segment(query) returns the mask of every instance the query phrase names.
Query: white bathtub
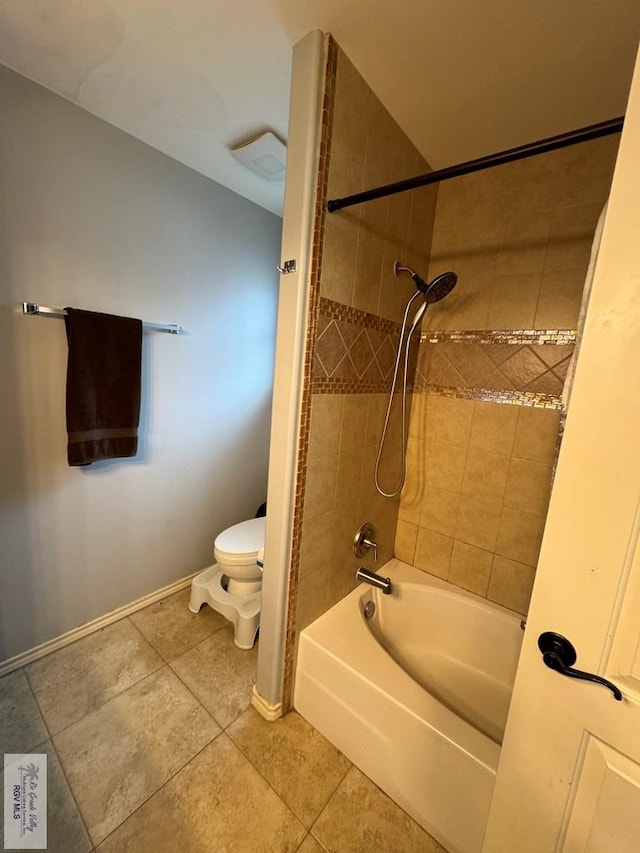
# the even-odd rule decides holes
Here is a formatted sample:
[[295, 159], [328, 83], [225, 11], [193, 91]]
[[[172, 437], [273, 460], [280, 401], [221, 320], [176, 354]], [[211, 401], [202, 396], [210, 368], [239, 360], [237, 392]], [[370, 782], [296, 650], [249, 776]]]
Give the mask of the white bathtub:
[[[294, 707], [407, 812], [452, 853], [476, 853], [481, 850], [510, 697], [522, 639], [520, 616], [393, 559], [378, 571], [392, 579], [393, 593], [386, 596], [369, 585], [362, 585], [300, 633], [294, 696]], [[363, 610], [368, 602], [375, 604], [375, 614], [367, 619]]]

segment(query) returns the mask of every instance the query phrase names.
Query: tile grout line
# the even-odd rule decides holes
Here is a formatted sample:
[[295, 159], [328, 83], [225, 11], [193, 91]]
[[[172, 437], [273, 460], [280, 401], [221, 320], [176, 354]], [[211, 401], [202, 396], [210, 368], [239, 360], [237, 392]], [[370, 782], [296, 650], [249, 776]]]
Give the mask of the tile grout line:
[[[221, 735], [226, 734], [226, 730], [211, 712], [207, 709], [189, 686], [173, 668], [170, 661], [166, 661], [164, 665], [179, 681], [192, 697], [196, 703], [213, 721], [220, 730], [200, 749], [178, 768], [130, 814], [103, 839], [96, 846], [102, 845], [108, 838], [122, 826], [173, 779], [176, 775], [183, 770]], [[174, 659], [174, 662], [207, 641], [219, 631], [225, 629], [228, 625], [222, 625], [216, 631]]]
[[41, 717], [48, 736], [48, 740], [55, 755], [63, 777], [80, 820], [90, 844], [90, 851], [94, 850], [93, 840], [91, 836], [83, 813], [78, 802], [60, 755], [56, 747], [52, 734], [25, 668], [21, 668], [33, 698]]
[[[190, 758], [173, 773], [170, 776], [161, 786], [154, 791], [129, 815], [111, 831], [113, 832], [125, 823], [129, 818], [133, 814], [152, 797], [169, 781], [188, 764], [201, 752], [215, 740], [224, 730], [217, 720], [213, 716], [202, 704], [199, 700], [177, 674], [173, 670], [168, 663], [163, 662], [162, 666], [148, 673], [125, 689], [90, 711], [78, 720], [70, 724], [56, 734], [56, 737], [66, 731], [73, 725], [85, 719], [91, 714], [96, 712], [137, 685], [141, 684], [146, 679], [159, 672], [166, 667], [170, 672], [176, 676], [194, 699], [198, 705], [215, 723], [221, 729], [218, 733]], [[46, 723], [43, 715], [43, 720], [49, 734], [49, 738], [54, 749], [76, 807], [80, 815], [90, 841], [93, 845], [93, 840], [87, 826], [82, 812], [77, 801], [73, 788], [65, 770], [62, 760], [55, 746], [53, 738]], [[105, 841], [107, 836], [95, 845], [95, 849]]]
[[120, 823], [109, 832], [99, 843], [95, 845], [95, 851], [101, 846], [116, 832], [123, 826], [170, 782], [216, 740], [221, 735], [225, 733], [222, 729], [216, 735], [164, 781], [158, 788], [154, 791], [142, 802]]
[[356, 765], [352, 763], [341, 780], [335, 787], [324, 806], [314, 821], [309, 831], [309, 832], [317, 843], [321, 846], [323, 850], [326, 850], [325, 846], [320, 841], [318, 837], [313, 832], [314, 827], [316, 826], [321, 817], [327, 809], [329, 805], [336, 795], [338, 790], [343, 783], [350, 772], [355, 768], [362, 773]]
[[[132, 623], [133, 627], [138, 631], [143, 638], [150, 646], [157, 655], [162, 659], [165, 664], [170, 665], [172, 661], [174, 661], [186, 654], [190, 652], [202, 643], [208, 640], [221, 630], [229, 626], [227, 622], [221, 624], [206, 637], [202, 639], [175, 657], [170, 659], [166, 658], [164, 654], [156, 647], [151, 639], [147, 637], [141, 628], [133, 622]], [[125, 617], [131, 621], [131, 616]]]
[[[324, 808], [318, 817], [314, 822], [313, 827], [317, 822], [326, 809], [338, 790], [345, 780], [348, 774], [354, 771], [366, 779], [376, 790], [379, 794], [391, 803], [393, 807], [397, 809], [413, 824], [431, 840], [440, 846], [439, 842], [423, 827], [400, 805], [388, 794], [370, 777], [356, 765], [353, 763], [337, 787]], [[327, 850], [315, 835], [312, 837], [316, 840], [324, 850]], [[312, 826], [310, 833], [314, 830]], [[448, 852], [443, 848], [444, 853]]]
[[[356, 765], [347, 758], [343, 753], [339, 753], [342, 755], [350, 762], [350, 765], [332, 791], [324, 805], [314, 820], [309, 830], [310, 835], [312, 832], [313, 828], [324, 812], [349, 773]], [[314, 835], [313, 837], [320, 845], [320, 842]], [[321, 845], [325, 850], [324, 845]]]
[[[226, 732], [226, 729], [234, 723], [251, 705], [250, 700], [246, 708], [242, 709], [236, 718], [225, 726], [215, 717], [213, 713], [209, 711], [191, 688], [171, 665], [185, 655], [193, 651], [199, 646], [211, 639], [214, 635], [229, 627], [229, 625], [222, 625], [216, 632], [198, 643], [190, 649], [180, 655], [171, 662], [166, 662], [171, 671], [179, 680], [196, 701], [221, 729], [221, 732]], [[256, 684], [254, 681], [252, 686]]]
[[307, 834], [301, 843], [300, 847], [298, 849], [297, 853], [301, 850], [303, 845], [307, 838], [311, 838], [314, 843], [318, 846], [323, 853], [330, 853], [326, 847], [319, 841], [317, 837], [313, 835], [310, 829]]
[[[128, 615], [119, 621], [127, 620], [136, 632], [158, 657], [162, 661], [164, 666], [167, 663], [164, 657], [160, 652], [146, 636], [142, 630], [133, 622], [130, 615]], [[152, 671], [152, 673], [156, 671], [161, 668], [161, 666]]]
[[220, 729], [217, 733], [182, 765], [179, 767], [154, 791], [132, 812], [103, 839], [96, 846], [102, 845], [110, 835], [122, 826], [138, 811], [161, 790], [179, 773], [183, 770], [199, 755], [217, 739], [220, 735], [224, 733], [224, 729], [211, 713], [207, 710], [199, 699], [190, 689], [175, 671], [171, 667], [168, 661], [165, 665], [178, 679], [195, 701], [200, 708], [209, 716]]
[[305, 834], [300, 843], [301, 845], [310, 831], [289, 805], [285, 802], [283, 798], [240, 746], [228, 732], [227, 729], [241, 717], [244, 711], [222, 732], [228, 737], [231, 742], [250, 765], [256, 772], [283, 805], [287, 812], [292, 815], [295, 819], [305, 830]]
[[[311, 828], [320, 815], [324, 810], [329, 801], [351, 768], [354, 766], [352, 762], [329, 795], [326, 801], [312, 822], [311, 826], [307, 828], [299, 816], [292, 809], [264, 775], [258, 766], [256, 766], [250, 757], [236, 741], [227, 731], [245, 712], [243, 711], [224, 731], [241, 753], [261, 777], [274, 792], [286, 807], [305, 828], [307, 834], [311, 834]], [[321, 734], [315, 727], [311, 727], [317, 732]], [[339, 754], [346, 758], [342, 752]], [[293, 713], [297, 713], [294, 709]]]
[[[140, 683], [147, 678], [155, 673], [159, 672], [163, 667], [167, 665], [161, 655], [149, 644], [155, 654], [157, 654], [161, 662], [158, 666], [150, 670], [130, 684], [125, 687], [85, 713], [79, 718], [74, 720], [66, 725], [54, 734], [49, 734], [52, 740], [65, 732], [72, 726], [80, 722], [90, 715], [106, 705], [114, 699], [122, 695], [130, 689]], [[115, 625], [130, 618], [126, 616], [110, 624]], [[35, 691], [31, 686], [25, 667], [25, 674], [35, 698]], [[45, 719], [39, 702], [38, 707], [44, 720]], [[55, 655], [60, 650], [56, 650], [50, 654]], [[71, 643], [66, 648], [70, 648], [76, 643]], [[85, 639], [84, 637], [74, 642], [80, 642]], [[45, 720], [46, 725], [49, 732], [49, 727]], [[148, 642], [144, 636], [143, 637], [148, 644]], [[105, 626], [108, 628], [112, 626]]]

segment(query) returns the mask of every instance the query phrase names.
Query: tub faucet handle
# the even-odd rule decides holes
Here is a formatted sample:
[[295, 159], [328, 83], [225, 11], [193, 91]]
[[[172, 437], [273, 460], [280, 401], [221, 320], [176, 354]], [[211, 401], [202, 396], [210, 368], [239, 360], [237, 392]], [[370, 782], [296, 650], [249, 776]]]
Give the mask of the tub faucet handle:
[[362, 543], [365, 547], [373, 550], [373, 556], [374, 562], [377, 561], [377, 543], [367, 538], [365, 538]]
[[353, 553], [356, 558], [364, 558], [369, 549], [373, 549], [374, 561], [377, 561], [377, 543], [375, 540], [375, 529], [371, 523], [364, 523], [357, 531], [354, 538], [353, 547]]

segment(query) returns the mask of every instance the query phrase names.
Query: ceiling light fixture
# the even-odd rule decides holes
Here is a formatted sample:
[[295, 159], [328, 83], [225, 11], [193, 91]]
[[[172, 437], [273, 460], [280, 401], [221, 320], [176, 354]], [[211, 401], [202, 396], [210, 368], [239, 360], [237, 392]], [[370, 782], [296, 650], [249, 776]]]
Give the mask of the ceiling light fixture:
[[269, 181], [281, 181], [285, 178], [286, 166], [286, 146], [274, 133], [267, 131], [239, 145], [229, 147], [231, 152], [236, 160], [256, 174]]

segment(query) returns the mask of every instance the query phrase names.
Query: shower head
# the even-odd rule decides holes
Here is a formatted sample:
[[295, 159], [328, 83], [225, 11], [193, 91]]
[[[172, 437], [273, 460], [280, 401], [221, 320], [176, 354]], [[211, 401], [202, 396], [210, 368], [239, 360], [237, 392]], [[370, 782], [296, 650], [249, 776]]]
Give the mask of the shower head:
[[453, 289], [457, 283], [457, 276], [453, 271], [449, 271], [436, 276], [428, 285], [426, 291], [423, 291], [426, 304], [431, 304], [439, 301], [446, 297]]
[[451, 271], [443, 273], [435, 277], [432, 281], [428, 283], [411, 268], [402, 265], [397, 260], [394, 265], [394, 272], [396, 276], [401, 272], [405, 272], [411, 277], [419, 291], [423, 293], [427, 304], [435, 303], [448, 295], [455, 286], [457, 282], [457, 275]]

